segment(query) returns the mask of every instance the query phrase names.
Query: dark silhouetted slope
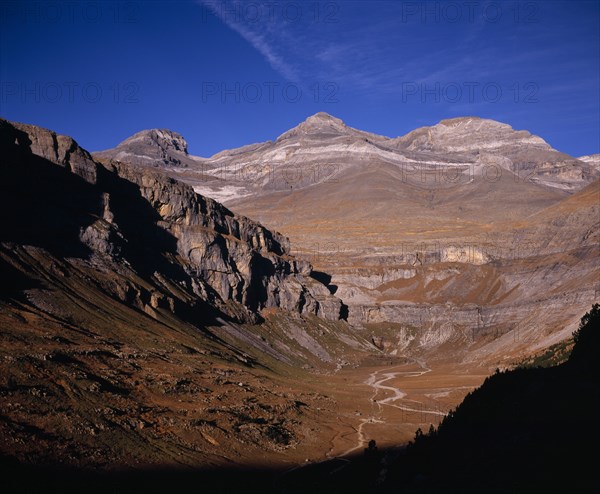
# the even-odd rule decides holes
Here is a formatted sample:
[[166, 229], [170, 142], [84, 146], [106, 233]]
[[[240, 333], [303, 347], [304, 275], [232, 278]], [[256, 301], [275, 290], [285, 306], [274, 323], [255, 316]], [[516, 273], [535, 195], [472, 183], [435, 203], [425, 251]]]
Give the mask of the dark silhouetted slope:
[[418, 434], [405, 455], [392, 467], [386, 485], [391, 493], [396, 487], [401, 492], [445, 493], [450, 492], [524, 492], [593, 492], [600, 486], [594, 452], [598, 444], [598, 407], [600, 403], [599, 369], [600, 365], [600, 307], [597, 303], [582, 319], [580, 329], [574, 334], [575, 344], [568, 361], [555, 367], [521, 368], [493, 375], [479, 388], [465, 398], [462, 404], [441, 423], [438, 430], [430, 434]]

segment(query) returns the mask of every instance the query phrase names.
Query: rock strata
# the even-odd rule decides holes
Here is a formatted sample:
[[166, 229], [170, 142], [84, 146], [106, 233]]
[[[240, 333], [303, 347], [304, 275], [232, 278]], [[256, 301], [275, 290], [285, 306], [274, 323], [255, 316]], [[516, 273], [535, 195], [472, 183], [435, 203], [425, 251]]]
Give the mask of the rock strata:
[[[38, 127], [4, 121], [0, 122], [4, 155], [9, 157], [4, 168], [21, 167], [20, 173], [27, 175], [28, 157], [44, 158], [46, 167], [57, 164], [95, 186], [87, 195], [95, 197], [87, 220], [79, 225], [79, 241], [95, 256], [103, 257], [106, 263], [129, 262], [137, 271], [155, 273], [162, 266], [175, 265], [186, 274], [180, 281], [189, 286], [196, 286], [195, 294], [208, 300], [211, 292], [226, 306], [232, 302], [241, 306], [250, 314], [257, 314], [265, 308], [277, 308], [302, 314], [312, 314], [334, 320], [340, 319], [341, 301], [330, 294], [326, 286], [311, 277], [312, 267], [309, 262], [291, 257], [288, 239], [243, 216], [236, 215], [218, 202], [195, 193], [191, 187], [166, 176], [161, 172], [112, 161], [99, 164], [72, 139]], [[185, 141], [173, 138], [172, 148], [185, 151]], [[161, 297], [152, 293], [148, 302], [153, 308]], [[65, 218], [53, 218], [60, 223]], [[175, 306], [171, 301], [164, 306]]]

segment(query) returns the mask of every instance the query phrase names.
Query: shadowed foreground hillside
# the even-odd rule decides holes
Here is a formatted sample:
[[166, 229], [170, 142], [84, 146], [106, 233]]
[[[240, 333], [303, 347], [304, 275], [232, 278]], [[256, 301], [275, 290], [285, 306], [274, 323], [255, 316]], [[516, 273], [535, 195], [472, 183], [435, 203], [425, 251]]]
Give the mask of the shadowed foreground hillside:
[[598, 364], [600, 305], [596, 304], [581, 320], [580, 328], [574, 335], [575, 344], [568, 361], [554, 367], [521, 368], [493, 375], [479, 388], [467, 396], [461, 405], [444, 420], [437, 431], [432, 428], [428, 434], [417, 433], [416, 440], [405, 449], [379, 451], [375, 447], [353, 457], [340, 458], [291, 469], [265, 468], [220, 468], [205, 470], [148, 470], [95, 473], [71, 469], [43, 469], [22, 465], [6, 459], [0, 463], [4, 486], [11, 492], [78, 492], [83, 489], [87, 492], [164, 492], [193, 485], [192, 492], [223, 492], [340, 494], [345, 493], [554, 493], [595, 492], [598, 486], [594, 460], [591, 454], [598, 440], [596, 419], [599, 401]]
[[580, 492], [595, 491], [600, 485], [596, 470], [596, 462], [589, 453], [596, 450], [598, 439], [597, 417], [600, 394], [598, 382], [600, 306], [596, 304], [582, 319], [580, 328], [574, 335], [575, 345], [568, 361], [555, 367], [521, 368], [490, 376], [481, 387], [467, 396], [461, 405], [442, 422], [438, 430], [425, 435], [419, 434], [400, 460], [390, 468], [385, 492], [545, 492]]

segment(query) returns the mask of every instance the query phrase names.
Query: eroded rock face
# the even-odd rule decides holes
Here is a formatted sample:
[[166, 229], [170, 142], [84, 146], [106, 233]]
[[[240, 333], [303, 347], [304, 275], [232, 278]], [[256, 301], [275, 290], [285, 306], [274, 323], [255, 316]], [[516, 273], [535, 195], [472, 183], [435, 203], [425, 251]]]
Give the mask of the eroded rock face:
[[600, 153], [596, 154], [588, 155], [584, 156], [580, 156], [577, 160], [587, 163], [592, 166], [597, 170], [600, 171]]
[[188, 154], [188, 145], [185, 139], [179, 133], [166, 129], [147, 129], [139, 132], [120, 143], [116, 148], [109, 150], [94, 153], [98, 158], [121, 160], [140, 166], [154, 167], [169, 166], [188, 166], [198, 161]]
[[401, 150], [416, 152], [426, 152], [440, 155], [476, 157], [476, 161], [482, 164], [512, 171], [518, 175], [545, 186], [574, 191], [598, 177], [597, 170], [587, 162], [569, 156], [554, 149], [540, 137], [523, 130], [514, 130], [510, 125], [492, 120], [475, 117], [460, 117], [451, 119], [443, 120], [436, 125], [417, 129], [403, 136], [390, 141], [391, 146]]
[[[550, 147], [542, 138], [500, 122], [476, 117], [451, 118], [396, 138], [374, 135], [351, 127], [331, 115], [318, 112], [274, 140], [223, 151], [184, 170], [169, 166], [164, 171], [192, 186], [198, 192], [221, 201], [234, 211], [259, 219], [265, 225], [289, 235], [299, 256], [309, 258], [316, 269], [330, 274], [335, 293], [347, 305], [348, 321], [357, 325], [397, 323], [429, 328], [431, 315], [439, 327], [463, 326], [478, 335], [481, 327], [493, 326], [520, 334], [529, 323], [511, 318], [511, 307], [522, 318], [525, 305], [537, 310], [539, 300], [559, 309], [554, 313], [539, 311], [539, 328], [531, 326], [532, 333], [542, 337], [540, 327], [559, 329], [579, 319], [598, 291], [592, 278], [598, 271], [597, 255], [593, 251], [594, 233], [597, 229], [597, 190], [600, 173], [595, 156], [575, 158]], [[496, 314], [478, 322], [472, 316], [480, 306], [485, 314]], [[443, 341], [433, 335], [427, 342]], [[232, 287], [235, 279], [222, 285]], [[214, 251], [227, 247], [211, 246]]]
[[47, 129], [27, 124], [15, 123], [0, 119], [0, 131], [3, 135], [1, 140], [16, 145], [27, 152], [45, 158], [58, 165], [65, 167], [88, 182], [95, 183], [97, 174], [97, 165], [87, 151], [83, 149], [70, 137], [58, 134]]
[[[313, 269], [308, 262], [292, 258], [288, 239], [243, 216], [237, 216], [216, 201], [196, 194], [192, 188], [158, 172], [116, 162], [99, 165], [71, 139], [37, 127], [2, 121], [2, 139], [14, 156], [36, 155], [65, 168], [96, 186], [89, 194], [97, 197], [88, 218], [80, 227], [79, 240], [95, 255], [130, 263], [139, 272], [158, 272], [165, 257], [189, 276], [184, 282], [191, 286], [197, 284], [196, 294], [202, 297], [212, 290], [224, 302], [235, 302], [254, 314], [265, 308], [279, 308], [293, 312], [313, 314], [334, 320], [340, 319], [341, 301], [331, 295], [325, 286], [309, 277]], [[158, 308], [165, 296], [152, 294], [147, 302], [150, 308]], [[7, 166], [14, 166], [18, 158], [11, 158]], [[183, 147], [183, 143], [175, 141], [173, 146]], [[165, 303], [165, 307], [175, 307], [173, 302]]]
[[401, 137], [394, 139], [393, 143], [400, 149], [408, 149], [414, 151], [431, 151], [473, 153], [489, 150], [494, 150], [510, 146], [532, 146], [545, 150], [552, 149], [543, 139], [526, 131], [514, 131], [510, 125], [492, 120], [475, 117], [461, 117], [443, 120], [436, 125], [417, 129]]
[[312, 268], [306, 261], [293, 259], [289, 254], [290, 248], [288, 239], [245, 217], [236, 215], [219, 203], [195, 193], [192, 188], [157, 172], [141, 171], [120, 163], [114, 163], [110, 166], [119, 176], [139, 186], [142, 195], [160, 215], [160, 225], [177, 239], [177, 253], [189, 263], [199, 277], [206, 281], [223, 299], [237, 301], [254, 311], [277, 307], [299, 313], [310, 313], [330, 319], [338, 320], [340, 315], [341, 301], [329, 294], [327, 288], [309, 278]]

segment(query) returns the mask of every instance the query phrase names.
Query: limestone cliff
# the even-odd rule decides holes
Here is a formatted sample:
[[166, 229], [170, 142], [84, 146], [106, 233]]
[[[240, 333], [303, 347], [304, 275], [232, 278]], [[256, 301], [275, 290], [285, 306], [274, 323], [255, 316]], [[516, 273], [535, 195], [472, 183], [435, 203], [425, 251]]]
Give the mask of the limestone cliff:
[[[159, 172], [111, 161], [99, 164], [71, 138], [31, 125], [15, 124], [2, 120], [0, 125], [3, 159], [3, 185], [7, 190], [25, 184], [25, 175], [33, 176], [37, 170], [50, 174], [45, 186], [71, 196], [72, 200], [37, 229], [34, 222], [27, 228], [27, 218], [13, 218], [4, 232], [5, 240], [44, 247], [53, 242], [61, 249], [78, 244], [89, 251], [85, 254], [108, 266], [118, 263], [131, 265], [137, 273], [148, 273], [154, 278], [169, 278], [173, 270], [178, 271], [177, 281], [203, 300], [238, 319], [253, 320], [261, 309], [278, 308], [303, 314], [309, 313], [335, 320], [340, 319], [341, 301], [330, 294], [326, 286], [311, 278], [312, 268], [308, 262], [290, 256], [288, 239], [243, 216], [237, 216], [216, 201], [196, 194], [192, 188]], [[151, 300], [166, 299], [167, 306], [176, 307], [177, 291], [163, 286]], [[116, 293], [126, 299], [131, 290], [121, 283]], [[50, 168], [57, 164], [66, 172], [57, 174]], [[83, 178], [88, 186], [73, 179], [73, 174]], [[71, 234], [77, 229], [77, 239]]]

